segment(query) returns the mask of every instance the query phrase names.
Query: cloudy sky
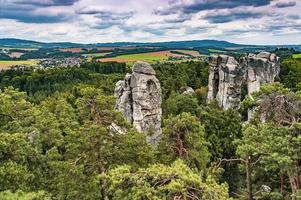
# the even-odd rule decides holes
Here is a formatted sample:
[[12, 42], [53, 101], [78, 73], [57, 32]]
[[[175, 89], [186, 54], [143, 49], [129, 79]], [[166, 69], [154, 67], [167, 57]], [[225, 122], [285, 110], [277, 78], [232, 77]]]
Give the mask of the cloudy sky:
[[124, 41], [161, 41], [207, 39], [215, 39], [247, 44], [301, 44], [301, 0], [0, 0], [0, 38], [18, 38], [50, 42], [65, 41], [87, 43]]

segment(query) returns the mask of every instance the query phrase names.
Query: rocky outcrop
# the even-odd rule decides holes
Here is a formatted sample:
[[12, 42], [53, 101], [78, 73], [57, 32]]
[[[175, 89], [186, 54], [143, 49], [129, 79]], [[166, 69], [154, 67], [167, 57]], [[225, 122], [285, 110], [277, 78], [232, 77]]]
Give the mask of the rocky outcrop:
[[184, 91], [181, 93], [184, 95], [192, 95], [196, 92], [192, 89], [194, 88], [188, 87], [186, 87]]
[[210, 69], [209, 75], [208, 96], [208, 101], [211, 102], [214, 98], [218, 101], [220, 106], [225, 109], [232, 108], [238, 108], [240, 102], [241, 88], [243, 80], [244, 69], [239, 64], [233, 57], [224, 55], [219, 55], [221, 56], [216, 56], [210, 57], [209, 61]]
[[278, 58], [275, 54], [267, 52], [262, 52], [258, 54], [250, 54], [237, 60], [234, 57], [223, 55], [209, 57], [209, 76], [208, 95], [207, 99], [209, 103], [210, 102], [215, 99], [218, 101], [220, 106], [224, 109], [235, 108], [239, 108], [240, 101], [241, 97], [241, 89], [243, 84], [247, 84], [248, 92], [249, 96], [253, 92], [259, 90], [260, 86], [265, 83], [269, 83], [273, 82], [278, 75], [280, 70], [280, 66]]
[[162, 113], [161, 106], [161, 87], [159, 81], [154, 74], [156, 74], [152, 67], [147, 63], [139, 61], [133, 65], [133, 74], [126, 74], [125, 79], [116, 83], [115, 91], [116, 103], [116, 109], [123, 113], [124, 116], [128, 122], [132, 123], [135, 128], [140, 132], [146, 133], [148, 140], [152, 145], [156, 145], [159, 138], [161, 134], [161, 117]]
[[278, 59], [278, 58], [275, 54], [267, 52], [262, 52], [258, 54], [249, 54], [247, 58], [247, 77], [248, 93], [249, 95], [255, 91], [259, 90], [259, 89], [262, 84], [274, 82], [275, 77], [277, 77], [280, 71], [280, 65]]

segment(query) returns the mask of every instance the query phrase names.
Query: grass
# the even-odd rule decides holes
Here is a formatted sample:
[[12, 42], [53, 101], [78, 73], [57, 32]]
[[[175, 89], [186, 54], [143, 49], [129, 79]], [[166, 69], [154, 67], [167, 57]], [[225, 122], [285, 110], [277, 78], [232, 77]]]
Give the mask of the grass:
[[208, 49], [209, 52], [216, 53], [225, 53], [226, 51], [221, 50], [217, 49]]
[[174, 50], [174, 51], [186, 54], [192, 56], [196, 57], [201, 55], [200, 54], [198, 51], [192, 50]]
[[110, 53], [111, 52], [108, 52], [104, 53], [96, 53], [82, 54], [83, 56], [90, 57], [101, 57]]
[[301, 54], [293, 54], [293, 58], [296, 59], [301, 59]]
[[15, 61], [7, 60], [9, 61], [4, 60], [0, 60], [0, 69], [7, 69], [12, 66], [17, 65], [25, 65], [32, 66], [37, 64], [37, 61], [35, 60], [25, 60]]
[[111, 58], [103, 58], [98, 60], [104, 62], [108, 61], [125, 62], [133, 62], [138, 61], [138, 60], [152, 63], [153, 62], [159, 61], [168, 60], [169, 57], [179, 57], [183, 56], [183, 55], [171, 53], [170, 51], [157, 51], [159, 52], [141, 53], [135, 54], [131, 54], [123, 55]]

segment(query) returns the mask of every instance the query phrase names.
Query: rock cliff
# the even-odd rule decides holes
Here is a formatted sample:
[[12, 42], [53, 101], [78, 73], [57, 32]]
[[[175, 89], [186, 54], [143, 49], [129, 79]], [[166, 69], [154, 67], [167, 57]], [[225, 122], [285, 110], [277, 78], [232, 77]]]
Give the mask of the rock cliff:
[[233, 57], [224, 55], [214, 56], [209, 57], [209, 74], [208, 95], [207, 99], [209, 103], [210, 102], [215, 99], [218, 101], [220, 106], [224, 109], [235, 108], [235, 109], [239, 108], [240, 101], [241, 97], [241, 91], [243, 84], [247, 84], [248, 93], [250, 96], [252, 92], [259, 90], [260, 86], [265, 83], [269, 83], [273, 82], [278, 75], [280, 70], [280, 66], [278, 58], [275, 54], [267, 52], [262, 52], [258, 54], [250, 54], [241, 58], [237, 60]]
[[210, 69], [209, 75], [208, 96], [208, 100], [209, 102], [216, 98], [220, 106], [225, 109], [232, 108], [238, 108], [240, 102], [241, 88], [243, 80], [244, 69], [239, 64], [233, 57], [224, 55], [214, 56], [210, 57], [209, 61]]
[[259, 90], [259, 89], [262, 84], [274, 82], [275, 77], [277, 77], [280, 71], [280, 65], [278, 59], [278, 58], [275, 54], [267, 52], [262, 52], [258, 54], [249, 54], [247, 58], [247, 77], [248, 93], [249, 95], [255, 91]]
[[116, 109], [122, 112], [127, 121], [133, 124], [139, 132], [146, 133], [148, 141], [155, 146], [157, 143], [161, 134], [161, 117], [162, 113], [161, 106], [161, 88], [159, 80], [156, 78], [155, 74], [156, 74], [152, 67], [147, 63], [139, 61], [134, 64], [132, 71], [132, 74], [126, 74], [125, 79], [116, 83], [115, 91], [116, 103]]

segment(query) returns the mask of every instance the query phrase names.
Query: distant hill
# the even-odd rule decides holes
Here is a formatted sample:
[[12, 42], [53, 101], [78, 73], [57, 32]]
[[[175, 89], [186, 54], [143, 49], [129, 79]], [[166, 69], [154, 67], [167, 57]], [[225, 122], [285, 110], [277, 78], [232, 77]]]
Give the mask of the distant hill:
[[44, 44], [39, 42], [34, 41], [18, 39], [10, 38], [6, 38], [8, 39], [0, 39], [0, 47], [4, 47], [21, 48], [39, 48]]
[[80, 47], [84, 48], [85, 47], [90, 46], [92, 45], [74, 43], [66, 42], [50, 43], [46, 43], [28, 40], [17, 39], [11, 38], [3, 38], [5, 39], [0, 39], [0, 47], [19, 48], [63, 48]]
[[229, 47], [235, 47], [246, 46], [243, 45], [232, 43], [226, 41], [210, 40], [204, 40], [182, 41], [159, 42], [126, 42], [106, 43], [86, 44], [72, 43], [68, 42], [46, 43], [27, 40], [16, 39], [10, 38], [0, 39], [0, 47], [21, 48], [64, 48], [79, 47], [83, 48], [104, 47], [114, 47], [137, 46], [151, 46], [160, 47], [175, 48], [210, 47], [224, 48]]
[[157, 46], [163, 47], [174, 48], [178, 48], [207, 47], [213, 47], [222, 48], [229, 47], [233, 47], [246, 46], [244, 45], [243, 45], [232, 43], [226, 41], [210, 40], [193, 40], [191, 41], [179, 41], [159, 42], [145, 42], [141, 43], [131, 42], [127, 42], [107, 43], [98, 43], [97, 46], [154, 46], [159, 47]]
[[66, 42], [46, 43], [28, 40], [17, 39], [11, 38], [0, 39], [0, 47], [19, 48], [73, 48], [71, 47], [79, 48], [83, 48], [106, 47], [115, 47], [138, 46], [136, 47], [147, 46], [161, 47], [172, 48], [201, 48], [205, 47], [220, 48], [259, 48], [266, 49], [280, 47], [285, 47], [290, 48], [301, 49], [301, 45], [246, 45], [233, 43], [225, 41], [213, 40], [202, 40], [180, 41], [158, 42], [123, 42], [107, 43], [85, 44]]

